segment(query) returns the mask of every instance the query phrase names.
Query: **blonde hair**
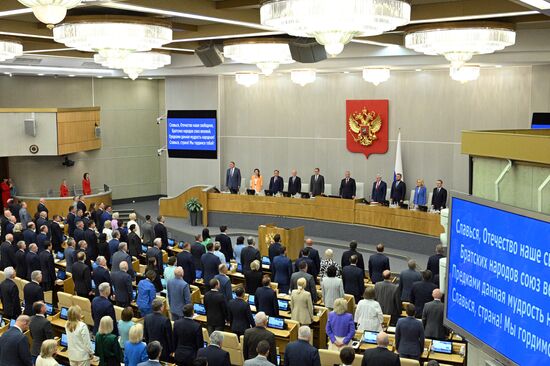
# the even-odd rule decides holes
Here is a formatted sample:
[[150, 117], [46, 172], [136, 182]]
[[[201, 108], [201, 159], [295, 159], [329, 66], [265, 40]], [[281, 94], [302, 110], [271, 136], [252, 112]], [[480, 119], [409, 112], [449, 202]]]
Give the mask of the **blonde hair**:
[[13, 232], [21, 232], [22, 230], [22, 225], [21, 223], [17, 223], [14, 225]]
[[297, 280], [297, 287], [300, 292], [302, 292], [304, 290], [307, 283], [306, 279], [303, 277], [302, 277]]
[[327, 249], [324, 254], [326, 259], [333, 259], [333, 253], [332, 249]]
[[112, 214], [112, 218], [114, 219], [118, 219], [119, 217], [119, 212], [115, 212]]
[[134, 220], [135, 221], [137, 217], [136, 213], [130, 213], [128, 216], [130, 220]]
[[103, 316], [100, 321], [100, 323], [98, 329], [98, 333], [101, 334], [108, 334], [112, 333], [113, 329], [113, 321], [111, 317], [109, 316]]
[[252, 270], [256, 271], [260, 269], [260, 262], [258, 260], [254, 260], [250, 265], [251, 270]]
[[57, 350], [57, 341], [52, 339], [48, 339], [43, 342], [40, 349], [40, 356], [43, 358], [49, 358], [53, 357]]
[[80, 322], [82, 318], [81, 308], [77, 305], [72, 305], [68, 310], [68, 319], [66, 325], [66, 329], [71, 332], [74, 332], [76, 328]]
[[143, 338], [143, 325], [139, 323], [134, 325], [130, 328], [129, 333], [128, 340], [129, 338], [130, 343], [136, 344], [141, 342]]
[[342, 298], [339, 298], [334, 301], [334, 303], [333, 308], [335, 313], [338, 314], [342, 314], [346, 312], [348, 307], [347, 305], [347, 301], [346, 300]]
[[104, 223], [104, 228], [109, 229], [111, 229], [111, 222], [110, 220], [106, 220]]

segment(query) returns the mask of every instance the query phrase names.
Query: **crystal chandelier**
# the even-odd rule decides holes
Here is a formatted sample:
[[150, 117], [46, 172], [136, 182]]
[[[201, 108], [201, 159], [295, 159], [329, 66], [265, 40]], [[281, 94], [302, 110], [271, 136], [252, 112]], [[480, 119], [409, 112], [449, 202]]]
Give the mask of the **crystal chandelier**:
[[53, 25], [59, 23], [66, 17], [67, 10], [75, 7], [81, 4], [82, 0], [17, 0], [22, 4], [32, 9], [35, 16], [39, 21], [48, 25]]
[[295, 62], [292, 58], [289, 46], [287, 42], [283, 40], [271, 39], [249, 39], [244, 41], [229, 41], [224, 44], [224, 56], [231, 59], [236, 62], [246, 64], [253, 64], [257, 65], [264, 75], [269, 76], [282, 64], [290, 64]]
[[455, 67], [451, 66], [450, 71], [450, 75], [453, 80], [458, 81], [462, 83], [465, 83], [470, 81], [474, 81], [478, 79], [480, 75], [480, 67], [473, 65], [463, 65], [459, 67]]
[[515, 44], [516, 34], [514, 30], [509, 24], [492, 22], [478, 23], [464, 22], [466, 23], [449, 23], [440, 25], [424, 26], [412, 29], [405, 35], [405, 46], [418, 52], [430, 55], [443, 55], [454, 67], [458, 67], [469, 61], [474, 55], [481, 54], [489, 54]]
[[236, 82], [240, 85], [242, 85], [246, 87], [249, 87], [259, 82], [259, 74], [257, 73], [237, 73], [235, 76]]
[[364, 80], [373, 84], [376, 86], [383, 82], [387, 81], [390, 77], [390, 69], [386, 68], [367, 68], [363, 70], [363, 78]]
[[355, 37], [378, 35], [409, 23], [411, 11], [411, 7], [408, 2], [399, 0], [271, 0], [261, 5], [261, 24], [286, 32], [291, 35], [301, 37], [314, 37], [320, 44], [324, 45], [327, 52], [331, 55], [337, 55], [343, 51], [344, 45], [348, 43]]
[[314, 70], [295, 70], [291, 71], [291, 81], [302, 86], [304, 86], [310, 83], [313, 83], [316, 79], [316, 71]]
[[107, 59], [119, 60], [131, 53], [149, 51], [154, 48], [159, 48], [168, 43], [172, 42], [172, 30], [170, 24], [162, 21], [149, 19], [121, 16], [115, 17], [106, 16], [102, 17], [76, 17], [67, 22], [56, 26], [53, 30], [54, 40], [67, 46], [81, 51], [98, 53], [102, 58]]
[[153, 52], [139, 52], [131, 53], [121, 58], [106, 58], [98, 54], [94, 55], [94, 61], [105, 67], [117, 69], [121, 69], [133, 80], [137, 79], [142, 72], [146, 70], [152, 70], [160, 68], [170, 64], [171, 62], [171, 56], [167, 54], [151, 51]]
[[0, 62], [6, 61], [22, 55], [23, 53], [23, 46], [19, 42], [5, 39], [0, 39]]

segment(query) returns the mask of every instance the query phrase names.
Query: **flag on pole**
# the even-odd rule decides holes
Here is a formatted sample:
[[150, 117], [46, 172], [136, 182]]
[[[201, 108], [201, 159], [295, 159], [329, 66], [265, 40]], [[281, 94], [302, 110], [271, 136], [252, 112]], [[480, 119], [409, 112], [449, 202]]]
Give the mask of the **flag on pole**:
[[401, 135], [399, 130], [398, 135], [396, 151], [396, 156], [394, 172], [394, 182], [396, 179], [396, 174], [399, 173], [401, 174], [403, 180], [402, 154], [401, 153]]

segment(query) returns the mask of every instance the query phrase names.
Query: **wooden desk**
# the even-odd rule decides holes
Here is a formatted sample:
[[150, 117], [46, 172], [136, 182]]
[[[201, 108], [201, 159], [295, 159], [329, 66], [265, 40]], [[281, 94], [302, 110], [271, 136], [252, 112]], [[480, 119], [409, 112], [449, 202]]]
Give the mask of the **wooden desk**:
[[[59, 215], [62, 217], [66, 217], [68, 207], [73, 204], [73, 196], [72, 196], [62, 198], [58, 197], [46, 197], [46, 207], [48, 208], [50, 220], [55, 215]], [[104, 203], [106, 206], [112, 204], [112, 192], [108, 191], [86, 196], [83, 196], [85, 204], [88, 206], [92, 203], [96, 203], [96, 208], [100, 203]], [[33, 213], [39, 202], [40, 197], [29, 197], [17, 196], [18, 200], [26, 202], [31, 212]]]

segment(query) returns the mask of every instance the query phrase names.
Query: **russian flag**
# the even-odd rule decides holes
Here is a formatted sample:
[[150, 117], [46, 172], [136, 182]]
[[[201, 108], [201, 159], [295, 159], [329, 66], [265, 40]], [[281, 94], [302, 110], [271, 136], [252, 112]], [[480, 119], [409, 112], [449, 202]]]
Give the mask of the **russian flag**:
[[401, 135], [399, 130], [398, 135], [396, 151], [396, 156], [394, 172], [394, 182], [396, 179], [396, 174], [399, 173], [402, 175], [402, 180], [404, 180], [403, 173], [402, 161], [401, 144]]

